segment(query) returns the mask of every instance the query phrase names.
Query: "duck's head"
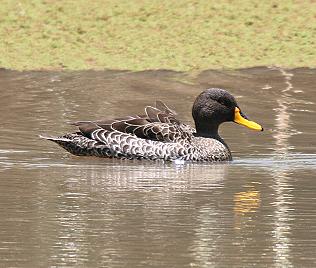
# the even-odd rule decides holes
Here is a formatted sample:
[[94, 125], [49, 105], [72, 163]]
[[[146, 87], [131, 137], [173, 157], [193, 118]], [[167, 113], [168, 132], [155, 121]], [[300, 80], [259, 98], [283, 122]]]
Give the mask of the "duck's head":
[[231, 121], [257, 131], [263, 131], [263, 128], [258, 124], [254, 122], [249, 120], [241, 111], [234, 97], [230, 93], [223, 89], [216, 88], [212, 88], [204, 91], [197, 97], [193, 105], [192, 111], [192, 115], [194, 119], [196, 127], [197, 134], [203, 136], [214, 136], [218, 135], [218, 128], [221, 123]]

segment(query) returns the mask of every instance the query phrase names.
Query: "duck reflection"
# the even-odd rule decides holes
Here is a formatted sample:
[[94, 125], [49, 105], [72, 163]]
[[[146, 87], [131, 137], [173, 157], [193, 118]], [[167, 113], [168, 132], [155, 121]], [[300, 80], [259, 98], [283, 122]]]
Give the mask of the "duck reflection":
[[[191, 244], [200, 239], [199, 233], [208, 230], [208, 237], [217, 236], [216, 230], [223, 224], [219, 220], [221, 213], [218, 204], [222, 198], [221, 191], [227, 174], [228, 164], [208, 165], [186, 164], [182, 165], [146, 162], [113, 161], [107, 165], [88, 165], [76, 170], [70, 168], [65, 170], [62, 194], [58, 196], [56, 201], [58, 232], [53, 248], [51, 259], [57, 261], [59, 265], [72, 264], [78, 257], [96, 260], [94, 265], [105, 265], [109, 268], [121, 258], [127, 259], [132, 266], [137, 264], [132, 261], [148, 259], [148, 265], [161, 262], [161, 255], [166, 259], [174, 260], [174, 256], [185, 256], [177, 261], [184, 264], [195, 260], [195, 256], [200, 253], [188, 254], [190, 250], [197, 249]], [[216, 248], [218, 243], [207, 243], [205, 249]], [[94, 253], [87, 250], [94, 244]]]

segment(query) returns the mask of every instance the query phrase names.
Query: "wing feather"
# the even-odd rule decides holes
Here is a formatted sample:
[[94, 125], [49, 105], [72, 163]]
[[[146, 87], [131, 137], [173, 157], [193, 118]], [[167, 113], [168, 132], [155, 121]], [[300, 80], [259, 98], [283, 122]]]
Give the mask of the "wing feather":
[[171, 115], [176, 116], [177, 114], [174, 110], [170, 109], [166, 104], [159, 100], [157, 100], [156, 103], [156, 108], [160, 110], [165, 112], [166, 113]]
[[148, 106], [145, 107], [145, 115], [133, 115], [112, 119], [105, 119], [94, 121], [81, 121], [73, 122], [72, 124], [78, 127], [81, 133], [88, 138], [92, 138], [98, 141], [104, 141], [104, 137], [112, 132], [130, 134], [142, 139], [145, 139], [164, 142], [176, 142], [182, 140], [190, 140], [194, 131], [190, 126], [182, 124], [176, 117], [176, 112], [171, 109], [161, 101], [156, 101], [156, 107]]

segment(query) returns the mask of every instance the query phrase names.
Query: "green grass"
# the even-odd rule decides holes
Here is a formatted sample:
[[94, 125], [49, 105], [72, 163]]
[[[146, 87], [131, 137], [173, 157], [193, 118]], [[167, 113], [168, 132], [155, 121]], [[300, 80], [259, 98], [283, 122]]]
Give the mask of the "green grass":
[[250, 0], [234, 1], [203, 0], [199, 1], [175, 0], [153, 0], [117, 1], [111, 0], [77, 1], [0, 0], [0, 67], [22, 70], [39, 69], [124, 69], [137, 70], [166, 68], [183, 71], [216, 68], [237, 68], [264, 65], [277, 65], [287, 67], [316, 66], [316, 2], [305, 0], [254, 1]]

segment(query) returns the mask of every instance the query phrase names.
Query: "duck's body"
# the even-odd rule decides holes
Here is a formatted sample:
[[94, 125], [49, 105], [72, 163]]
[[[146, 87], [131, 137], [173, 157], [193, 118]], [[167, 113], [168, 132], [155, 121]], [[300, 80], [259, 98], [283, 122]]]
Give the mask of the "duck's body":
[[[194, 103], [192, 113], [195, 120], [196, 129], [182, 123], [176, 119], [175, 112], [170, 109], [160, 101], [156, 102], [156, 107], [147, 106], [145, 109], [145, 115], [133, 116], [111, 120], [89, 121], [84, 121], [73, 123], [79, 128], [78, 132], [68, 134], [58, 137], [43, 137], [55, 142], [74, 155], [106, 157], [110, 158], [141, 159], [158, 160], [156, 159], [170, 160], [205, 161], [215, 162], [218, 161], [230, 161], [232, 158], [229, 148], [218, 134], [218, 127], [222, 122], [229, 121], [235, 121], [236, 113], [236, 108], [240, 111], [235, 100], [227, 91], [220, 89], [209, 89], [200, 94]], [[254, 124], [256, 123], [243, 119]]]
[[52, 140], [71, 153], [75, 155], [84, 156], [94, 156], [101, 157], [131, 159], [143, 159], [156, 160], [161, 159], [169, 161], [175, 160], [198, 161], [220, 161], [231, 160], [231, 154], [228, 148], [218, 140], [210, 138], [196, 137], [192, 134], [186, 138], [169, 141], [168, 142], [149, 139], [140, 138], [135, 135], [114, 130], [107, 130], [99, 128], [92, 132], [89, 138], [79, 132], [69, 134], [59, 137], [44, 137], [47, 139]]

